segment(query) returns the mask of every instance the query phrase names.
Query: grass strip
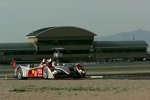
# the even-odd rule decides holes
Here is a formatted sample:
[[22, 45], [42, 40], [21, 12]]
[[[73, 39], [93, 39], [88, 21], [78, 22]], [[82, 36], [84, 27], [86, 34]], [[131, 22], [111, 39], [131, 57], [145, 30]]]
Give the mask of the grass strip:
[[92, 86], [86, 87], [81, 87], [83, 86], [75, 87], [59, 87], [45, 86], [41, 87], [31, 86], [27, 86], [29, 87], [15, 88], [11, 90], [8, 91], [11, 92], [19, 93], [30, 92], [40, 92], [55, 91], [68, 91], [69, 92], [78, 91], [82, 92], [80, 91], [89, 92], [97, 92], [95, 91], [100, 92], [112, 91], [113, 93], [117, 93], [126, 91], [127, 89], [119, 87], [90, 87]]

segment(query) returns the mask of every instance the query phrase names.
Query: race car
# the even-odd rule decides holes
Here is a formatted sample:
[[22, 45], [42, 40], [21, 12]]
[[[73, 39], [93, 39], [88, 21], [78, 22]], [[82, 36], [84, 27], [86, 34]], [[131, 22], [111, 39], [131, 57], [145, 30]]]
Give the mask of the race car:
[[25, 64], [27, 65], [16, 64], [16, 60], [13, 60], [11, 64], [14, 69], [14, 76], [18, 78], [19, 79], [36, 78], [52, 79], [67, 78], [72, 78], [77, 79], [84, 78], [86, 73], [85, 72], [85, 71], [82, 65], [78, 63], [70, 66], [68, 66], [57, 64], [57, 66], [53, 60], [53, 63], [51, 59], [46, 60], [44, 59], [43, 59], [40, 64], [37, 65], [33, 64]]

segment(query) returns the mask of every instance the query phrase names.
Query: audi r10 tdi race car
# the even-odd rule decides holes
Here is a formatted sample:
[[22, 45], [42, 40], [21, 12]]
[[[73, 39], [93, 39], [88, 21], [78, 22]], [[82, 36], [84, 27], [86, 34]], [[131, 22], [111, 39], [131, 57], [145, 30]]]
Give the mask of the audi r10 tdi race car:
[[85, 71], [82, 65], [78, 63], [76, 64], [74, 64], [70, 66], [63, 65], [57, 64], [57, 65], [50, 59], [47, 60], [43, 59], [41, 63], [36, 65], [34, 64], [16, 64], [16, 60], [13, 60], [11, 64], [14, 69], [14, 76], [18, 78], [19, 79], [36, 78], [52, 79], [65, 78], [72, 78], [77, 79], [84, 78], [86, 73], [85, 72]]

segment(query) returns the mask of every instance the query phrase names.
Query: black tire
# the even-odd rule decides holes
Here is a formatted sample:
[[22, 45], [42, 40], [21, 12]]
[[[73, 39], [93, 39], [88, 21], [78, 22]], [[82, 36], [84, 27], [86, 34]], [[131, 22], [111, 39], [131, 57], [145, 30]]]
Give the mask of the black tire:
[[75, 79], [80, 79], [82, 77], [77, 73], [79, 72], [74, 71], [70, 72], [72, 73], [72, 78]]
[[49, 68], [45, 67], [43, 69], [43, 77], [44, 79], [48, 79], [49, 74], [48, 69]]
[[18, 68], [17, 73], [17, 77], [19, 80], [23, 79], [23, 73], [21, 68]]

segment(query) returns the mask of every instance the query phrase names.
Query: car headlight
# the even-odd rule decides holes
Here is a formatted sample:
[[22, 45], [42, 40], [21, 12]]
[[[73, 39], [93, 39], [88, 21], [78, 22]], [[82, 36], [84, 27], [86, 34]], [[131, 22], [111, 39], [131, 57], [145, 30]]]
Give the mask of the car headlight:
[[51, 73], [53, 74], [57, 74], [57, 71], [55, 70]]
[[82, 71], [82, 73], [85, 73], [85, 71]]

